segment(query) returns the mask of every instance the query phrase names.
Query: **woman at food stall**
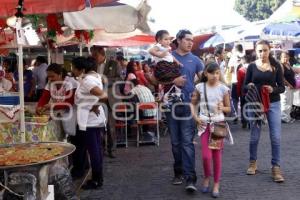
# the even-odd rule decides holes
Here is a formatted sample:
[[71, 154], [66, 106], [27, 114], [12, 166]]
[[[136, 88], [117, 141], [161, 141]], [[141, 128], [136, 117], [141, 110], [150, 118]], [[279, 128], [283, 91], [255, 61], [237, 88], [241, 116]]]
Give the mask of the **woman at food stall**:
[[48, 82], [46, 86], [43, 91], [42, 96], [39, 100], [36, 108], [37, 114], [42, 114], [51, 109], [56, 110], [62, 110], [70, 108], [74, 103], [74, 96], [76, 88], [76, 81], [71, 77], [67, 76], [67, 72], [61, 65], [54, 63], [49, 65], [47, 69], [47, 74]]
[[[75, 115], [73, 111], [74, 97], [77, 86], [77, 82], [74, 78], [67, 76], [66, 70], [59, 64], [54, 63], [49, 65], [46, 71], [47, 75], [48, 82], [43, 90], [42, 95], [38, 102], [36, 109], [36, 113], [39, 115], [45, 114], [51, 112], [51, 117], [59, 117], [62, 119], [62, 123], [65, 134], [75, 134], [75, 130], [76, 122], [72, 116]], [[64, 196], [63, 199], [77, 199], [75, 193], [75, 189], [72, 184], [71, 177], [68, 169], [66, 163], [62, 162], [57, 162], [52, 165], [49, 172], [50, 176], [49, 178], [49, 182], [54, 184], [58, 189], [54, 192], [59, 193]], [[74, 125], [73, 132], [72, 132], [70, 126]]]
[[67, 76], [66, 70], [59, 64], [54, 63], [50, 64], [47, 70], [48, 83], [43, 91], [42, 95], [37, 104], [36, 113], [39, 115], [45, 114], [50, 112], [51, 116], [58, 117], [62, 119], [64, 132], [69, 135], [75, 135], [76, 119], [73, 114], [74, 97], [75, 91], [77, 87], [77, 81], [72, 77]]
[[83, 76], [75, 95], [75, 102], [77, 110], [77, 118], [78, 128], [76, 132], [76, 136], [78, 143], [76, 144], [76, 148], [73, 165], [74, 169], [72, 174], [84, 171], [86, 151], [88, 151], [92, 170], [92, 179], [88, 181], [82, 188], [85, 189], [96, 189], [102, 187], [103, 177], [103, 160], [101, 138], [104, 131], [106, 120], [106, 118], [103, 107], [105, 106], [105, 102], [107, 99], [107, 93], [103, 90], [102, 77], [96, 72], [97, 66], [96, 60], [90, 56], [80, 64], [76, 65], [73, 61], [73, 74], [77, 77], [83, 74]]

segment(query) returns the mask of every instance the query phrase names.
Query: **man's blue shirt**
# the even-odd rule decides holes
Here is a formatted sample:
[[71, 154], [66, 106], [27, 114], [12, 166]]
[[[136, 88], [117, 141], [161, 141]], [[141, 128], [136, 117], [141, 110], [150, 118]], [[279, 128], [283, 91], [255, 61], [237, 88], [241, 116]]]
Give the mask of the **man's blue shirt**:
[[201, 58], [199, 58], [191, 53], [181, 56], [175, 51], [173, 51], [172, 54], [183, 66], [181, 68], [181, 75], [184, 75], [186, 78], [186, 82], [182, 89], [183, 97], [183, 101], [186, 102], [190, 102], [191, 100], [191, 96], [195, 88], [194, 82], [194, 78], [196, 74], [204, 69], [204, 65], [200, 59]]

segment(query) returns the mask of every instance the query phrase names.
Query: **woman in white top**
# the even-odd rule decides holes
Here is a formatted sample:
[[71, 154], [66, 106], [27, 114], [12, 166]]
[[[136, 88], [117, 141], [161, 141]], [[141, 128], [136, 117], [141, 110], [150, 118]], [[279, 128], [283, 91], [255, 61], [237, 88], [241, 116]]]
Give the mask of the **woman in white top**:
[[75, 148], [77, 148], [75, 153], [76, 157], [73, 158], [78, 160], [74, 162], [74, 168], [80, 170], [84, 170], [85, 165], [84, 163], [87, 149], [90, 159], [92, 171], [92, 179], [87, 182], [83, 187], [83, 189], [95, 189], [102, 186], [103, 178], [103, 162], [101, 138], [105, 128], [106, 119], [103, 107], [105, 105], [100, 102], [107, 100], [107, 93], [103, 91], [103, 86], [101, 76], [96, 71], [97, 67], [96, 60], [91, 57], [81, 61], [80, 65], [73, 65], [73, 72], [75, 76], [80, 76], [83, 72], [83, 76], [79, 86], [75, 94], [75, 103], [77, 107], [77, 116], [78, 128], [76, 133], [77, 141], [79, 141]]
[[[214, 167], [214, 184], [212, 194], [213, 197], [219, 197], [219, 184], [221, 175], [222, 161], [222, 155], [223, 139], [220, 139], [219, 144], [220, 149], [211, 149], [209, 145], [211, 137], [211, 133], [214, 121], [215, 122], [225, 121], [224, 113], [229, 113], [231, 109], [230, 108], [229, 88], [224, 85], [220, 80], [221, 75], [221, 71], [219, 66], [216, 62], [212, 62], [207, 64], [205, 69], [203, 75], [201, 83], [197, 84], [192, 99], [192, 104], [191, 109], [193, 117], [197, 123], [199, 128], [199, 134], [201, 138], [201, 145], [204, 174], [205, 176], [201, 192], [205, 193], [209, 192], [209, 184], [211, 173], [211, 162], [213, 159]], [[205, 89], [206, 91], [207, 100], [205, 100]], [[198, 108], [200, 108], [200, 112], [198, 113]]]
[[6, 92], [13, 91], [12, 84], [9, 80], [5, 79], [5, 71], [1, 69], [0, 70], [0, 92]]

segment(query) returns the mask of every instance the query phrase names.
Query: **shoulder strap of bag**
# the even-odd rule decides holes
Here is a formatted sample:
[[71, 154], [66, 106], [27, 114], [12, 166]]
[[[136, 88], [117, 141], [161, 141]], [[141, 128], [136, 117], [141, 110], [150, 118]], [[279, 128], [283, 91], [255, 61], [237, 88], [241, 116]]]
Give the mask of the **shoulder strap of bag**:
[[208, 114], [209, 120], [210, 122], [211, 120], [211, 118], [209, 110], [208, 101], [207, 94], [206, 83], [204, 83], [204, 94], [206, 106]]

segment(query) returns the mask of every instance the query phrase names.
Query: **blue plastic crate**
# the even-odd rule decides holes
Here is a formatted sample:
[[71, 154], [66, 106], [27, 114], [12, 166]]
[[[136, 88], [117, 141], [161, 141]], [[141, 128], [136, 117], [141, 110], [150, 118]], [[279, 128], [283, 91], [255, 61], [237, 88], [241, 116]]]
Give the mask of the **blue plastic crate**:
[[20, 100], [19, 96], [0, 96], [0, 105], [18, 105], [20, 104]]

